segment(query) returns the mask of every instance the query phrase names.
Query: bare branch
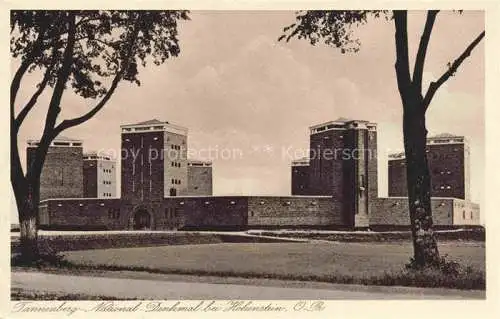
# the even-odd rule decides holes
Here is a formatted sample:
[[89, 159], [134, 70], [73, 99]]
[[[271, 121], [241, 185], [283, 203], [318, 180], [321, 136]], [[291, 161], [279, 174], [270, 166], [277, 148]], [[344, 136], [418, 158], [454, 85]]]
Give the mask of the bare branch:
[[38, 98], [44, 90], [49, 81], [51, 76], [51, 72], [56, 63], [57, 59], [55, 56], [53, 56], [51, 64], [47, 69], [44, 75], [43, 79], [39, 84], [37, 89], [28, 102], [20, 112], [15, 119], [14, 123], [14, 129], [16, 133], [17, 133], [24, 120], [28, 114], [36, 104]]
[[30, 66], [33, 62], [36, 56], [43, 50], [42, 45], [43, 47], [44, 36], [46, 27], [44, 24], [41, 28], [36, 39], [30, 52], [22, 62], [20, 66], [16, 72], [13, 79], [11, 83], [10, 94], [10, 102], [11, 116], [13, 120], [15, 117], [15, 102], [22, 78]]
[[407, 12], [402, 10], [394, 10], [393, 15], [394, 15], [395, 31], [396, 53], [396, 61], [395, 65], [397, 78], [398, 88], [401, 96], [404, 100], [404, 94], [401, 93], [407, 91], [411, 85], [411, 81], [409, 67], [408, 42], [407, 33]]
[[448, 70], [436, 81], [431, 82], [428, 89], [423, 101], [424, 108], [426, 111], [428, 107], [437, 90], [439, 89], [441, 85], [447, 81], [452, 75], [454, 75], [457, 70], [467, 57], [469, 57], [474, 48], [481, 42], [485, 35], [485, 30], [478, 35], [458, 58], [450, 65]]
[[422, 79], [426, 55], [429, 42], [434, 23], [439, 10], [431, 10], [427, 12], [427, 17], [424, 29], [419, 45], [415, 61], [413, 77], [412, 81], [419, 93], [421, 94], [422, 84]]
[[102, 109], [111, 97], [129, 66], [132, 60], [134, 50], [135, 42], [139, 33], [139, 29], [136, 25], [132, 36], [129, 43], [130, 43], [125, 60], [120, 70], [116, 75], [112, 82], [110, 87], [106, 94], [99, 103], [88, 112], [82, 116], [71, 119], [63, 120], [54, 130], [55, 137], [56, 136], [66, 129], [76, 126], [85, 122], [92, 118], [96, 114]]
[[111, 86], [106, 94], [98, 104], [91, 110], [85, 114], [79, 117], [62, 121], [54, 130], [54, 135], [56, 136], [66, 129], [76, 126], [85, 122], [91, 118], [100, 111], [111, 97], [117, 87], [117, 86], [124, 73], [120, 72], [114, 78]]
[[11, 83], [10, 94], [10, 103], [11, 117], [13, 121], [15, 117], [15, 101], [20, 85], [22, 79], [24, 75], [33, 61], [33, 58], [27, 57], [21, 64], [19, 68], [17, 70]]

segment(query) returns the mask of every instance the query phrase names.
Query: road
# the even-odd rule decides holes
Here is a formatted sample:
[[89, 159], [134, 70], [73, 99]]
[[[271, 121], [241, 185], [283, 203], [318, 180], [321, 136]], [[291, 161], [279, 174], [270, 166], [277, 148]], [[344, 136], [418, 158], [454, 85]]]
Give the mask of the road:
[[189, 300], [224, 299], [265, 300], [285, 299], [289, 300], [306, 299], [323, 299], [327, 300], [336, 299], [432, 299], [485, 299], [485, 291], [463, 291], [447, 289], [430, 289], [403, 287], [371, 287], [351, 285], [316, 284], [312, 283], [306, 287], [283, 287], [264, 285], [214, 283], [172, 280], [135, 279], [53, 274], [34, 272], [17, 272], [12, 272], [11, 281], [13, 287], [33, 291], [113, 297], [124, 299]]

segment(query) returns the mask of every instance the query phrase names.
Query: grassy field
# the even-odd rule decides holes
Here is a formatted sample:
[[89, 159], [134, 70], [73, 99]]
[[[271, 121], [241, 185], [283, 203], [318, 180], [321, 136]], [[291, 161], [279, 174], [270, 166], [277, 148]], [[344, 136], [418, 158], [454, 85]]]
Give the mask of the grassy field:
[[25, 290], [16, 288], [11, 288], [11, 300], [38, 300], [36, 301], [45, 300], [49, 301], [60, 300], [122, 300], [117, 298], [108, 296], [96, 296], [80, 294], [55, 293]]
[[[227, 243], [181, 246], [166, 246], [74, 251], [64, 253], [65, 259], [75, 264], [115, 266], [121, 268], [141, 268], [158, 270], [162, 272], [209, 273], [254, 274], [274, 276], [313, 276], [317, 277], [334, 275], [361, 277], [400, 271], [409, 260], [412, 253], [411, 244], [403, 242], [393, 243], [323, 243], [265, 243], [255, 244], [239, 243], [235, 244]], [[447, 254], [450, 259], [475, 268], [481, 271], [485, 271], [485, 252], [484, 243], [445, 242], [440, 244], [441, 255]]]

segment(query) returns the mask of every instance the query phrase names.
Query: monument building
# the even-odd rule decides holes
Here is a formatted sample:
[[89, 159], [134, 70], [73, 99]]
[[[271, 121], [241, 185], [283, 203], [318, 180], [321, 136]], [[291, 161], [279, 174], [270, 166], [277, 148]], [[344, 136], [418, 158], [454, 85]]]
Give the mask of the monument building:
[[[98, 195], [102, 190], [90, 191], [92, 183], [86, 173], [85, 199], [83, 195], [84, 178], [80, 178], [80, 194], [72, 190], [54, 188], [51, 194], [46, 193], [40, 207], [40, 227], [51, 229], [119, 229], [232, 230], [276, 228], [355, 229], [409, 228], [408, 199], [404, 194], [382, 198], [378, 196], [377, 169], [377, 124], [368, 121], [340, 118], [336, 120], [310, 126], [309, 131], [310, 149], [309, 158], [293, 161], [291, 169], [292, 178], [291, 195], [275, 196], [212, 196], [212, 162], [188, 159], [188, 129], [165, 121], [153, 120], [121, 126], [121, 183], [119, 197]], [[442, 193], [433, 194], [431, 202], [435, 227], [442, 228], [479, 224], [479, 206], [468, 201], [468, 147], [458, 142], [461, 137], [442, 136], [430, 140], [428, 149], [437, 155], [433, 169], [442, 179], [436, 182]], [[82, 171], [81, 141], [66, 141], [64, 147], [80, 150], [63, 154], [74, 156], [68, 161], [57, 160], [58, 165]], [[87, 173], [91, 162], [113, 164], [105, 159], [85, 158]], [[48, 165], [46, 169], [49, 176], [56, 175], [57, 165]], [[392, 177], [391, 182], [405, 184]], [[103, 174], [100, 181], [108, 180]], [[462, 186], [460, 173], [464, 182]], [[452, 176], [456, 179], [446, 179]]]

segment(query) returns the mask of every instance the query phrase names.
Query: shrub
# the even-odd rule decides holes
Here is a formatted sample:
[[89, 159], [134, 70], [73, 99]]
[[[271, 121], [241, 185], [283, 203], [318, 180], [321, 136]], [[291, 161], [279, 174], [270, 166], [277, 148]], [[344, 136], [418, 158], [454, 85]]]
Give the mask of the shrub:
[[18, 254], [12, 255], [11, 260], [11, 267], [32, 267], [42, 269], [54, 267], [59, 268], [71, 267], [72, 265], [71, 263], [64, 259], [64, 256], [58, 253], [40, 253], [38, 259], [34, 260], [30, 260], [24, 259], [22, 255]]
[[[412, 257], [409, 263], [405, 265], [405, 269], [397, 276], [402, 281], [401, 285], [406, 285], [428, 287], [442, 287], [462, 289], [479, 289], [484, 290], [486, 285], [485, 280], [485, 273], [481, 271], [477, 270], [470, 266], [465, 266], [455, 261], [449, 259], [448, 254], [440, 257], [436, 263], [423, 267], [417, 264]], [[393, 277], [394, 275], [389, 275]]]

